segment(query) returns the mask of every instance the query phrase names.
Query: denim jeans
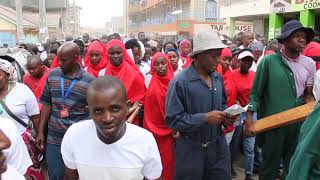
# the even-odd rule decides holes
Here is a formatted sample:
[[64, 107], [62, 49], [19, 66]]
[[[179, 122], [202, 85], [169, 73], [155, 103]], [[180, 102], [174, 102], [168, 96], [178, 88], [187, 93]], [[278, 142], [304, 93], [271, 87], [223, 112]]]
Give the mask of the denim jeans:
[[49, 180], [63, 180], [64, 176], [64, 171], [65, 169], [61, 153], [61, 146], [59, 145], [47, 144], [46, 151], [46, 155], [48, 167], [48, 172]]
[[[253, 171], [254, 157], [254, 153], [255, 137], [242, 137], [244, 138], [243, 140], [244, 162], [245, 174], [250, 174], [251, 176]], [[240, 116], [240, 118], [242, 122], [245, 121], [246, 117], [246, 113], [242, 113]], [[257, 115], [255, 112], [253, 115], [253, 121], [256, 121], [257, 119]]]
[[[231, 158], [232, 160], [236, 159], [235, 156], [237, 153], [239, 149], [240, 148], [238, 148], [241, 142], [243, 143], [244, 159], [244, 165], [245, 173], [251, 175], [252, 175], [253, 170], [254, 158], [254, 153], [255, 137], [250, 137], [248, 138], [244, 137], [243, 132], [243, 125], [241, 122], [240, 125], [236, 127], [233, 135], [232, 140], [230, 144]], [[242, 122], [245, 121], [246, 117], [246, 112], [241, 114], [240, 115], [240, 119]], [[257, 119], [257, 115], [255, 112], [253, 115], [253, 121], [256, 121]]]

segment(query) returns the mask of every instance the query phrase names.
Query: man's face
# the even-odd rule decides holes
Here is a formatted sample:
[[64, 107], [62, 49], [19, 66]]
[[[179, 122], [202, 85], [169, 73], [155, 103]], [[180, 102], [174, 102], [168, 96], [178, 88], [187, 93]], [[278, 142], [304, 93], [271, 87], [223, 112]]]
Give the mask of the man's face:
[[145, 33], [140, 33], [138, 38], [140, 41], [144, 39], [145, 39]]
[[165, 45], [167, 46], [164, 47], [164, 51], [166, 51], [168, 49], [174, 49], [175, 48], [173, 44], [169, 43]]
[[209, 73], [214, 72], [217, 67], [218, 62], [220, 54], [221, 54], [222, 49], [212, 49], [214, 50], [209, 50], [198, 54], [196, 58], [196, 60], [202, 69]]
[[41, 74], [42, 76], [44, 66], [40, 63], [37, 63], [33, 61], [29, 61], [27, 64], [27, 66], [26, 66], [28, 71], [32, 77], [37, 78], [41, 78]]
[[236, 47], [238, 47], [242, 45], [242, 36], [241, 35], [237, 35], [235, 39], [235, 43]]
[[83, 37], [83, 41], [86, 43], [90, 42], [89, 41], [89, 35], [88, 34], [84, 34]]
[[110, 48], [108, 54], [110, 60], [113, 66], [117, 67], [121, 65], [123, 61], [123, 53], [122, 49], [118, 46], [114, 46]]
[[144, 60], [146, 61], [150, 60], [152, 54], [152, 50], [151, 47], [146, 47], [145, 49]]
[[53, 62], [56, 56], [57, 55], [53, 53], [49, 53], [48, 56], [48, 62], [50, 66], [51, 66], [51, 65]]
[[108, 43], [108, 37], [104, 38], [101, 39], [101, 40], [103, 44], [107, 45]]
[[141, 49], [137, 47], [133, 47], [135, 48], [132, 48], [132, 52], [134, 57], [134, 61], [137, 63], [139, 63], [141, 60]]
[[157, 47], [151, 47], [152, 51], [152, 56], [154, 56], [154, 54], [155, 54], [160, 51], [158, 49]]
[[103, 139], [107, 141], [111, 142], [116, 139], [120, 136], [122, 131], [125, 127], [126, 115], [128, 106], [127, 105], [126, 100], [120, 88], [115, 87], [100, 91], [96, 91], [92, 89], [89, 90], [87, 97], [88, 106], [89, 106], [90, 115], [93, 120], [95, 124], [98, 136]]
[[254, 38], [253, 34], [247, 34], [243, 36], [243, 45], [246, 47], [251, 43], [253, 42]]
[[245, 57], [240, 60], [239, 61], [240, 71], [244, 73], [245, 74], [249, 72], [249, 70], [251, 67], [253, 63], [253, 58], [248, 56], [246, 57]]
[[71, 51], [67, 51], [60, 48], [59, 47], [57, 54], [59, 61], [59, 65], [63, 73], [65, 74], [72, 71], [73, 67], [74, 69], [76, 65], [77, 67], [77, 61], [79, 57], [79, 55], [74, 55]]
[[305, 32], [301, 30], [298, 30], [294, 32], [288, 39], [283, 42], [283, 44], [285, 47], [293, 52], [302, 52], [304, 49], [307, 43], [307, 36]]
[[54, 43], [50, 44], [49, 50], [50, 49], [58, 49], [60, 47], [58, 43]]

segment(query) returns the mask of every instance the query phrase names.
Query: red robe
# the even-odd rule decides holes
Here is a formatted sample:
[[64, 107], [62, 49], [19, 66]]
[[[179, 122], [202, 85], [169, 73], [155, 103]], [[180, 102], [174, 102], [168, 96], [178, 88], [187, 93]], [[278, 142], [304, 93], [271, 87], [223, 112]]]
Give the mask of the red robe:
[[[110, 75], [115, 77], [121, 80], [126, 88], [128, 99], [131, 103], [134, 103], [138, 101], [144, 104], [144, 102], [146, 91], [146, 87], [144, 82], [144, 78], [141, 72], [135, 65], [127, 53], [124, 45], [120, 40], [114, 39], [108, 43], [106, 52], [109, 52], [109, 49], [114, 46], [118, 46], [122, 49], [123, 55], [123, 61], [121, 65], [117, 67], [113, 66], [108, 57], [108, 63], [106, 67], [105, 75]], [[136, 117], [133, 123], [137, 125], [140, 123]]]
[[[222, 75], [224, 81], [224, 85], [227, 97], [227, 106], [229, 107], [235, 104], [236, 104], [237, 92], [234, 83], [233, 83], [231, 75], [232, 75], [232, 71], [230, 69], [226, 69], [228, 70], [224, 72], [223, 73], [221, 65], [219, 64], [217, 68], [217, 72]], [[225, 129], [225, 133], [232, 132], [234, 130], [234, 126], [232, 125], [230, 126], [229, 126]]]
[[[168, 58], [165, 54], [161, 53], [157, 53], [152, 57], [151, 68], [151, 72], [152, 78], [146, 94], [146, 97], [144, 113], [144, 128], [152, 132], [156, 140], [160, 153], [163, 169], [162, 174], [163, 180], [173, 180], [174, 172], [174, 140], [172, 134], [172, 130], [166, 126], [165, 119], [165, 101], [169, 83], [173, 77], [174, 73]], [[156, 74], [154, 67], [154, 61], [160, 57], [164, 57], [166, 60], [168, 65], [168, 69], [165, 75], [162, 77]]]

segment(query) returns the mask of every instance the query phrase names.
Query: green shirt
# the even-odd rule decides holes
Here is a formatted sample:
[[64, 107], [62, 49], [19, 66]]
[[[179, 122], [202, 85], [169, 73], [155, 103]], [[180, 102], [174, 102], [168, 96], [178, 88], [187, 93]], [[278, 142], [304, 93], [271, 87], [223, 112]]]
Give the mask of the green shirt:
[[250, 94], [248, 110], [258, 112], [259, 118], [263, 118], [292, 108], [297, 106], [303, 104], [302, 100], [297, 98], [296, 91], [296, 87], [295, 83], [294, 74], [287, 63], [282, 57], [280, 52], [275, 53], [277, 54], [272, 54], [265, 57], [263, 59], [259, 65], [256, 72], [253, 87]]
[[317, 104], [314, 110], [308, 117], [301, 127], [300, 132], [298, 145], [290, 163], [289, 172], [287, 176], [286, 180], [315, 180], [320, 178], [320, 143], [319, 139], [320, 125], [320, 103]]

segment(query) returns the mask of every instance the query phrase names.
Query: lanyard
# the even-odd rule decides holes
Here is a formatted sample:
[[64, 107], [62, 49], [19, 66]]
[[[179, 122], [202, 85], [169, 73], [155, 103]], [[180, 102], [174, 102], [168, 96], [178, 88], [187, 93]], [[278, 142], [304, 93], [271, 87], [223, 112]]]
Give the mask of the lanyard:
[[65, 78], [61, 77], [61, 95], [64, 100], [66, 99], [66, 98], [70, 93], [73, 87], [77, 81], [76, 79], [72, 80], [72, 81], [69, 87], [68, 88], [66, 93], [64, 93], [64, 79]]

